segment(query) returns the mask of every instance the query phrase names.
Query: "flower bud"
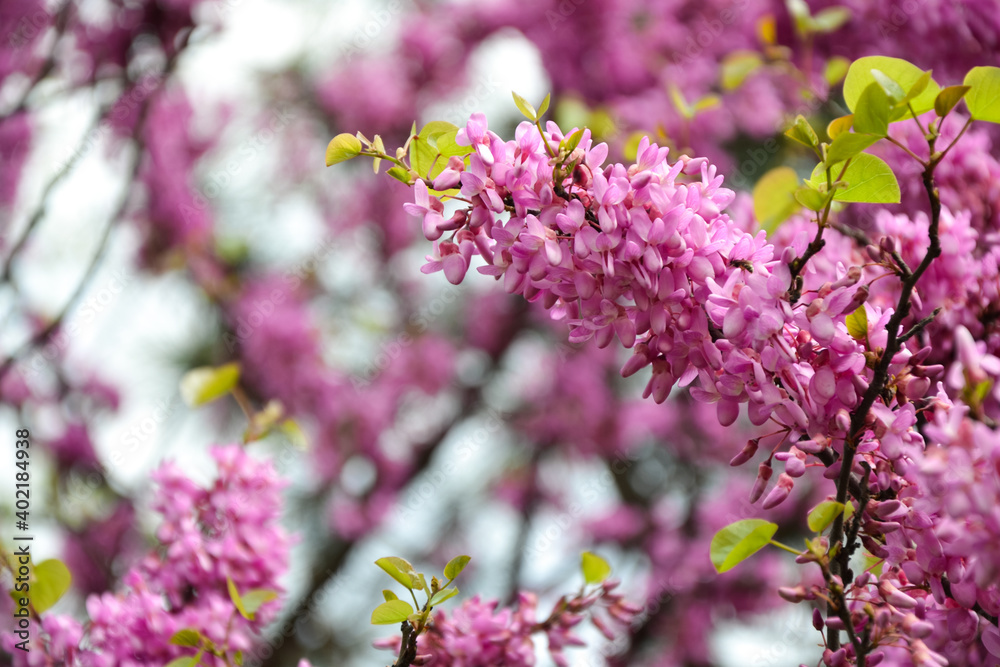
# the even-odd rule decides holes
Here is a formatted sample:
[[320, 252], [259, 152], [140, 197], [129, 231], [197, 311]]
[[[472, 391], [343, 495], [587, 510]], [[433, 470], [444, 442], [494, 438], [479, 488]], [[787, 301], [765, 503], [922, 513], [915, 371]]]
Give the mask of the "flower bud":
[[757, 450], [759, 445], [759, 439], [755, 438], [749, 440], [739, 453], [731, 459], [730, 464], [732, 466], [739, 466], [746, 462], [753, 457]]
[[766, 461], [759, 464], [758, 475], [754, 485], [750, 493], [750, 499], [751, 504], [755, 503], [759, 500], [765, 489], [773, 473], [772, 469], [769, 462]]

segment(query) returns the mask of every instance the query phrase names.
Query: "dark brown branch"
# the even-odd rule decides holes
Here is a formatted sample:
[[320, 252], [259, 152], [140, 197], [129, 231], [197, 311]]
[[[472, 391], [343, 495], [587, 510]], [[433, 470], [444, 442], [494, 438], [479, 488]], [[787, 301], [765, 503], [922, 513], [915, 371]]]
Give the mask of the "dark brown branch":
[[[888, 382], [888, 369], [892, 359], [902, 347], [899, 331], [903, 320], [909, 315], [912, 295], [918, 281], [941, 252], [939, 233], [941, 203], [934, 179], [934, 168], [938, 162], [932, 161], [923, 170], [922, 180], [930, 202], [929, 248], [917, 268], [908, 276], [902, 279], [902, 290], [896, 308], [887, 325], [888, 336], [886, 346], [875, 367], [872, 380], [860, 403], [851, 416], [849, 430], [845, 439], [840, 473], [837, 483], [836, 501], [847, 504], [854, 458], [871, 409]], [[848, 571], [848, 554], [851, 550], [845, 546], [831, 563], [832, 574], [840, 575]], [[830, 540], [832, 546], [844, 540], [844, 522], [842, 513], [836, 517], [831, 529]], [[827, 641], [830, 650], [836, 650], [840, 644], [840, 632], [830, 629]], [[859, 665], [863, 665], [864, 656], [858, 653]], [[930, 139], [929, 144], [932, 155], [934, 140]], [[859, 507], [859, 513], [864, 511], [864, 507]]]

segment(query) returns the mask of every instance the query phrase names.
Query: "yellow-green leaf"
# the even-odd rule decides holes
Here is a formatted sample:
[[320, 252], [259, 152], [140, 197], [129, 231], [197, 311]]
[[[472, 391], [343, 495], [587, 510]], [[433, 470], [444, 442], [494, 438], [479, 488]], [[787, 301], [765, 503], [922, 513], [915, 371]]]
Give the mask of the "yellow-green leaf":
[[721, 103], [720, 98], [716, 95], [708, 95], [701, 98], [694, 103], [692, 110], [695, 113], [709, 109], [717, 106]]
[[250, 615], [245, 608], [238, 590], [235, 584], [229, 576], [227, 576], [227, 588], [230, 598], [240, 615], [249, 620], [252, 620]]
[[326, 152], [326, 166], [331, 166], [335, 164], [349, 160], [359, 155], [362, 149], [362, 145], [360, 141], [356, 136], [346, 133], [342, 133], [333, 138], [328, 145]]
[[410, 172], [407, 170], [397, 165], [388, 169], [386, 173], [395, 179], [407, 185], [411, 185], [412, 183]]
[[591, 552], [583, 552], [581, 560], [581, 568], [586, 584], [595, 584], [600, 583], [607, 579], [611, 572], [611, 566], [606, 560]]
[[767, 172], [756, 183], [752, 193], [754, 214], [761, 228], [770, 234], [799, 208], [793, 194], [799, 185], [799, 179], [794, 169], [786, 166], [781, 166]]
[[793, 196], [796, 201], [808, 210], [817, 211], [822, 211], [826, 206], [829, 199], [829, 195], [821, 192], [807, 185], [802, 185], [794, 191]]
[[820, 11], [811, 18], [810, 27], [814, 32], [823, 33], [829, 33], [837, 30], [849, 21], [851, 17], [851, 12], [847, 7], [839, 6], [834, 6]]
[[408, 603], [399, 599], [387, 601], [381, 604], [372, 612], [371, 623], [377, 625], [384, 625], [401, 623], [414, 613], [413, 607]]
[[547, 94], [536, 113], [536, 118], [540, 118], [543, 117], [549, 107], [550, 103], [551, 94]]
[[429, 603], [432, 607], [440, 604], [459, 593], [459, 589], [456, 587], [450, 587], [439, 591], [430, 599]]
[[668, 87], [668, 92], [672, 102], [675, 107], [682, 116], [687, 119], [693, 118], [693, 110], [691, 109], [679, 87], [675, 84], [671, 83]]
[[526, 99], [515, 92], [512, 92], [512, 94], [515, 104], [521, 113], [529, 120], [533, 122], [539, 117], [534, 108]]
[[724, 90], [729, 91], [738, 88], [748, 76], [763, 64], [763, 60], [760, 54], [754, 51], [746, 50], [739, 50], [728, 53], [722, 60], [722, 86]]
[[963, 83], [970, 87], [965, 97], [970, 113], [974, 119], [996, 123], [1000, 123], [1000, 67], [975, 67], [967, 74]]
[[827, 133], [831, 140], [833, 140], [842, 133], [850, 130], [853, 125], [854, 118], [853, 114], [848, 114], [848, 115], [837, 118], [831, 121], [827, 127]]
[[934, 106], [935, 112], [938, 116], [943, 117], [947, 115], [967, 93], [971, 87], [966, 85], [948, 86], [942, 90], [935, 99]]
[[400, 583], [409, 589], [420, 588], [419, 579], [413, 566], [409, 562], [402, 558], [396, 557], [384, 557], [375, 561], [375, 564]]
[[863, 304], [846, 317], [846, 325], [849, 333], [856, 341], [863, 342], [867, 340], [868, 330], [868, 322], [867, 313]]
[[199, 663], [201, 654], [195, 656], [186, 656], [177, 658], [168, 663], [165, 667], [196, 667]]
[[309, 444], [304, 432], [295, 420], [290, 418], [282, 421], [278, 427], [292, 445], [301, 450], [308, 450]]
[[396, 600], [398, 599], [398, 596], [392, 591], [388, 589], [383, 589], [382, 593], [385, 601]]
[[[900, 191], [897, 179], [889, 166], [882, 159], [867, 153], [861, 153], [853, 157], [840, 179], [848, 185], [837, 190], [833, 197], [835, 201], [869, 203], [900, 203]], [[818, 187], [826, 184], [826, 175], [824, 166], [821, 162], [814, 170], [811, 179], [812, 184]]]
[[805, 117], [800, 114], [796, 118], [793, 124], [789, 129], [785, 131], [785, 135], [794, 140], [810, 148], [816, 148], [819, 144], [819, 139], [815, 132]]
[[58, 559], [49, 559], [34, 566], [33, 571], [35, 581], [31, 584], [30, 593], [31, 604], [37, 613], [40, 614], [52, 607], [66, 592], [70, 587], [72, 579], [69, 569]]
[[856, 131], [860, 133], [874, 134], [880, 137], [886, 136], [890, 119], [891, 103], [883, 87], [877, 83], [871, 83], [862, 93], [856, 105], [853, 124]]
[[721, 574], [731, 569], [754, 554], [768, 544], [778, 529], [777, 524], [760, 519], [746, 519], [731, 524], [718, 531], [713, 538], [710, 547], [710, 558], [717, 571]]
[[202, 635], [198, 630], [190, 628], [179, 630], [174, 634], [169, 641], [170, 644], [183, 646], [194, 647], [198, 646], [202, 640]]
[[238, 383], [240, 376], [240, 367], [238, 363], [234, 362], [217, 367], [202, 367], [193, 369], [184, 374], [180, 383], [180, 393], [186, 404], [192, 407], [196, 407], [210, 402], [229, 393]]
[[826, 63], [824, 69], [824, 78], [830, 86], [834, 86], [844, 79], [850, 65], [850, 60], [840, 56], [836, 56], [829, 59]]
[[252, 589], [241, 595], [242, 604], [245, 610], [250, 616], [252, 621], [253, 615], [257, 612], [262, 605], [278, 597], [277, 591], [266, 589]]
[[464, 569], [471, 559], [471, 557], [467, 555], [460, 555], [451, 559], [445, 567], [443, 572], [446, 579], [450, 581], [455, 579]]
[[810, 530], [819, 533], [826, 529], [833, 521], [838, 514], [842, 514], [845, 508], [845, 504], [835, 501], [824, 501], [818, 505], [808, 514], [807, 521]]
[[878, 141], [881, 137], [872, 134], [858, 133], [840, 133], [833, 141], [827, 150], [826, 165], [831, 166], [848, 159], [852, 158], [874, 143]]
[[[858, 59], [851, 64], [844, 82], [844, 98], [850, 110], [855, 111], [859, 100], [864, 90], [871, 84], [876, 82], [872, 69], [877, 69], [897, 83], [904, 90], [910, 90], [925, 76], [925, 72], [913, 64], [901, 59], [882, 56], [869, 56]], [[910, 100], [915, 112], [919, 115], [933, 108], [934, 99], [940, 91], [940, 85], [930, 79], [921, 93]]]

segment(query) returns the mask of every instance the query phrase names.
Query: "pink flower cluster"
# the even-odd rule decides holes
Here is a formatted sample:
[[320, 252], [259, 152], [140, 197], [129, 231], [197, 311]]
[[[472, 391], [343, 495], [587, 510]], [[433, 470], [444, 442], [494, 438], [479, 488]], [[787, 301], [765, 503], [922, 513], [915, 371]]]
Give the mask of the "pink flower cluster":
[[[432, 623], [418, 641], [418, 655], [413, 664], [431, 667], [489, 667], [495, 665], [510, 667], [527, 667], [537, 664], [532, 634], [545, 634], [551, 659], [560, 667], [567, 667], [570, 663], [563, 650], [567, 647], [587, 645], [573, 630], [587, 618], [610, 641], [617, 637], [615, 629], [621, 630], [629, 626], [641, 609], [614, 592], [619, 583], [609, 579], [589, 593], [559, 599], [548, 618], [540, 622], [536, 616], [537, 598], [533, 593], [519, 592], [516, 609], [504, 608], [498, 610], [498, 601], [483, 602], [478, 596], [469, 599], [449, 614], [443, 610], [435, 614]], [[375, 646], [399, 651], [399, 636], [378, 641]]]
[[[635, 353], [622, 370], [623, 376], [653, 366], [645, 394], [662, 403], [674, 385], [688, 386], [695, 400], [716, 404], [718, 422], [725, 426], [734, 423], [744, 402], [750, 422], [778, 429], [750, 442], [732, 460], [733, 466], [748, 462], [762, 445], [769, 449], [749, 498], [767, 510], [780, 505], [809, 467], [821, 469], [828, 480], [840, 477], [840, 460], [852, 415], [872, 381], [874, 361], [888, 343], [888, 323], [900, 289], [892, 271], [893, 251], [915, 267], [928, 246], [927, 220], [878, 213], [879, 236], [865, 254], [834, 237], [831, 247], [805, 275], [804, 292], [793, 297], [792, 267], [815, 233], [802, 219], [790, 226], [780, 250], [745, 232], [722, 211], [734, 198], [709, 163], [685, 157], [670, 165], [663, 150], [643, 139], [635, 165], [604, 165], [607, 148], [593, 145], [587, 132], [572, 154], [553, 155], [565, 135], [551, 122], [542, 136], [530, 122], [519, 125], [515, 141], [505, 142], [488, 130], [484, 116], [474, 115], [457, 140], [472, 149], [467, 167], [455, 158], [433, 183], [415, 182], [415, 201], [406, 210], [422, 217], [425, 236], [435, 243], [424, 272], [443, 271], [450, 282], [461, 282], [477, 254], [486, 263], [477, 270], [502, 280], [507, 291], [544, 304], [554, 318], [568, 323], [571, 342], [595, 338], [602, 348], [616, 338]], [[853, 471], [876, 501], [862, 508], [859, 538], [869, 552], [887, 562], [882, 577], [853, 583], [851, 595], [881, 608], [876, 643], [899, 648], [919, 664], [935, 664], [936, 650], [984, 655], [988, 635], [960, 631], [933, 643], [918, 625], [946, 610], [955, 618], [975, 607], [995, 616], [998, 606], [992, 577], [1000, 565], [995, 553], [991, 496], [990, 466], [996, 463], [991, 430], [965, 419], [967, 392], [997, 376], [1000, 360], [961, 327], [956, 335], [957, 365], [948, 376], [955, 395], [929, 393], [943, 367], [926, 361], [935, 350], [912, 341], [888, 362], [888, 393], [876, 397], [860, 435]], [[968, 301], [976, 286], [949, 287], [971, 279], [959, 269], [974, 250], [977, 231], [969, 227], [969, 214], [944, 211], [941, 218], [942, 258], [924, 275], [927, 284], [913, 300], [916, 318], [957, 296]], [[913, 600], [902, 592], [916, 585], [938, 591], [914, 618], [894, 611]], [[444, 200], [431, 192], [459, 186], [462, 207], [446, 218]], [[943, 449], [959, 432], [980, 433], [967, 447]], [[851, 646], [825, 657], [827, 665], [847, 664]], [[863, 312], [866, 329], [848, 328], [847, 315]], [[785, 465], [772, 487], [774, 459]], [[842, 621], [833, 616], [823, 621], [832, 628]], [[930, 423], [921, 433], [920, 412]], [[859, 633], [869, 618], [858, 616]], [[956, 552], [948, 562], [945, 543]], [[945, 574], [953, 592], [944, 594]]]
[[[28, 653], [28, 665], [49, 665], [53, 659], [69, 666], [92, 667], [158, 667], [192, 651], [168, 642], [175, 632], [191, 627], [221, 647], [248, 653], [258, 644], [261, 629], [272, 619], [279, 605], [276, 600], [263, 605], [252, 622], [241, 617], [229, 596], [227, 578], [232, 580], [241, 593], [257, 587], [282, 592], [278, 579], [287, 571], [291, 539], [278, 523], [283, 484], [270, 463], [253, 460], [240, 446], [215, 447], [210, 451], [218, 469], [218, 476], [211, 488], [201, 488], [186, 477], [176, 465], [167, 463], [154, 474], [158, 488], [152, 505], [164, 518], [156, 534], [161, 546], [144, 557], [123, 579], [124, 591], [90, 596], [86, 603], [90, 621], [86, 628], [70, 617], [46, 613], [41, 629], [32, 630], [45, 650]], [[207, 654], [201, 664], [224, 664]]]
[[[467, 170], [456, 160], [433, 183], [438, 190], [461, 182], [461, 199], [469, 205], [445, 219], [442, 203], [421, 180], [414, 185], [416, 202], [406, 209], [422, 216], [425, 235], [436, 243], [424, 272], [443, 270], [451, 283], [461, 282], [475, 253], [487, 262], [478, 271], [503, 279], [505, 290], [545, 304], [554, 317], [568, 322], [572, 343], [594, 338], [603, 347], [616, 337], [636, 353], [621, 371], [626, 377], [651, 364], [653, 373], [644, 393], [662, 403], [674, 385], [686, 386], [700, 379], [692, 394], [700, 400], [717, 403], [719, 420], [726, 426], [736, 420], [740, 403], [748, 403], [750, 421], [759, 425], [770, 419], [789, 432], [827, 439], [802, 443], [813, 455], [845, 431], [847, 415], [866, 388], [864, 344], [850, 337], [843, 319], [866, 301], [867, 287], [859, 284], [861, 272], [843, 270], [801, 305], [789, 303], [787, 293], [791, 285], [790, 262], [805, 251], [804, 244], [788, 247], [777, 260], [762, 232], [754, 236], [742, 231], [722, 210], [733, 201], [734, 193], [722, 187], [722, 178], [706, 160], [683, 157], [672, 165], [667, 162], [667, 150], [643, 140], [636, 165], [604, 165], [608, 147], [592, 143], [586, 130], [575, 152], [565, 160], [574, 170], [555, 181], [556, 160], [549, 158], [541, 136], [529, 122], [519, 125], [515, 141], [504, 142], [487, 129], [484, 116], [476, 114], [457, 138], [474, 149]], [[884, 323], [892, 312], [871, 311], [869, 344], [884, 345]], [[555, 147], [564, 136], [551, 122], [544, 140]], [[893, 370], [905, 367], [909, 355], [900, 355]], [[784, 499], [779, 492], [768, 504]]]

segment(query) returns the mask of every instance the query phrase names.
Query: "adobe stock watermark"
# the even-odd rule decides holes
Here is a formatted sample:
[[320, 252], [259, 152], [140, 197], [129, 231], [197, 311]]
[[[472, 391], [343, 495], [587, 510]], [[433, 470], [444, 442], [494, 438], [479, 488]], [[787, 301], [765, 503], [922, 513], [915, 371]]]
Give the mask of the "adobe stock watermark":
[[96, 128], [91, 131], [77, 147], [75, 151], [60, 163], [58, 171], [63, 171], [90, 152], [102, 137], [111, 131], [115, 121], [122, 123], [159, 88], [163, 80], [163, 72], [156, 71], [144, 73], [129, 90], [120, 97], [116, 101], [100, 120]]
[[435, 496], [443, 484], [457, 471], [491, 441], [493, 435], [501, 430], [505, 421], [505, 415], [492, 409], [487, 409], [485, 421], [471, 433], [463, 438], [453, 455], [448, 456], [440, 467], [426, 472], [419, 481], [414, 481], [407, 494], [407, 500], [398, 503], [395, 510], [400, 513], [403, 520], [415, 518], [417, 514], [428, 501]]
[[222, 336], [229, 352], [234, 352], [240, 343], [247, 341], [274, 313], [279, 305], [287, 299], [290, 292], [294, 292], [300, 286], [307, 275], [314, 273], [336, 245], [331, 237], [322, 242], [319, 248], [289, 271], [282, 275], [283, 287], [276, 287], [267, 295], [254, 301], [250, 312], [237, 318], [234, 327], [234, 333], [227, 332]]
[[42, 9], [40, 9], [28, 15], [24, 15], [16, 23], [14, 27], [8, 34], [7, 41], [11, 48], [20, 49], [26, 46], [51, 25], [52, 19], [52, 15]]
[[417, 338], [427, 330], [433, 322], [444, 313], [448, 306], [456, 301], [460, 288], [450, 284], [424, 306], [406, 323], [405, 330], [392, 340], [382, 342], [374, 358], [360, 373], [351, 377], [351, 382], [356, 390], [368, 386], [375, 378], [401, 356], [404, 350], [413, 345]]
[[100, 290], [90, 294], [77, 310], [68, 324], [57, 329], [50, 337], [46, 344], [36, 351], [30, 364], [25, 365], [22, 372], [25, 378], [35, 377], [68, 348], [70, 341], [76, 337], [113, 303], [134, 278], [122, 269], [115, 272]]
[[717, 17], [713, 19], [701, 18], [700, 23], [693, 26], [687, 31], [687, 38], [683, 50], [675, 52], [671, 58], [674, 65], [692, 64], [701, 57], [705, 50], [723, 36], [726, 28], [733, 24], [749, 4], [749, 0], [735, 0], [731, 5], [720, 11]]
[[893, 3], [888, 19], [879, 19], [876, 25], [882, 37], [885, 38], [896, 32], [912, 18], [922, 6], [926, 4], [927, 0], [905, 0], [901, 3]]
[[451, 123], [463, 128], [471, 115], [476, 112], [481, 110], [483, 102], [491, 96], [498, 90], [502, 88], [502, 84], [489, 74], [477, 80], [466, 95], [459, 100], [445, 108], [440, 116], [441, 120]]
[[246, 164], [256, 158], [261, 151], [274, 140], [278, 132], [289, 125], [296, 117], [296, 113], [289, 107], [272, 111], [266, 126], [254, 133], [240, 144], [235, 156], [227, 160], [223, 166], [215, 170], [206, 177], [204, 185], [195, 193], [193, 206], [182, 205], [181, 210], [182, 216], [186, 224], [190, 224], [198, 215], [208, 210], [210, 202], [220, 196], [232, 182]]
[[[328, 601], [334, 599], [334, 595], [344, 587], [347, 577], [342, 572], [337, 574], [318, 590], [303, 602], [298, 613], [278, 623], [275, 630], [267, 640], [246, 650], [243, 656], [243, 667], [259, 667], [272, 657], [275, 651], [283, 645], [285, 640], [307, 623]], [[326, 569], [324, 576], [331, 577], [335, 573], [330, 569]]]
[[119, 440], [118, 446], [109, 456], [107, 465], [101, 464], [85, 473], [82, 477], [76, 478], [68, 485], [66, 498], [74, 503], [82, 502], [88, 499], [100, 488], [105, 485], [110, 472], [116, 469], [126, 460], [138, 452], [140, 447], [147, 443], [158, 431], [160, 427], [176, 409], [176, 402], [163, 398], [153, 404], [152, 408], [139, 420], [133, 423]]
[[341, 56], [347, 63], [351, 62], [355, 55], [359, 54], [369, 47], [383, 31], [387, 27], [402, 13], [406, 5], [402, 0], [390, 0], [386, 7], [369, 12], [364, 22], [360, 24], [352, 36], [342, 48]]
[[633, 454], [618, 451], [614, 458], [595, 480], [588, 481], [582, 488], [582, 502], [574, 501], [554, 518], [545, 529], [541, 531], [525, 549], [525, 556], [538, 556], [550, 549], [575, 524], [577, 519], [585, 513], [589, 505], [615, 486], [615, 477], [625, 474], [639, 459]]

